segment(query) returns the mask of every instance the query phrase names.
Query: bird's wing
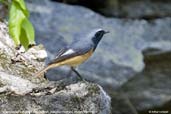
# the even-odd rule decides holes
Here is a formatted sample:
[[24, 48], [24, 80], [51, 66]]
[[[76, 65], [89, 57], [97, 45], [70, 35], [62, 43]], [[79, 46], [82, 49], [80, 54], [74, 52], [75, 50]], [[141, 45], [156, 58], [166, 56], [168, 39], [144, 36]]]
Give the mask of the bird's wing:
[[61, 55], [67, 51], [67, 50], [66, 46], [65, 48], [60, 49], [55, 58], [57, 58], [61, 56]]
[[48, 65], [50, 65], [64, 60], [77, 56], [82, 55], [86, 53], [92, 49], [92, 47], [91, 46], [88, 46], [84, 47], [75, 48], [71, 48], [63, 49], [65, 50], [61, 51], [60, 55], [59, 53], [58, 55], [55, 59], [48, 63]]

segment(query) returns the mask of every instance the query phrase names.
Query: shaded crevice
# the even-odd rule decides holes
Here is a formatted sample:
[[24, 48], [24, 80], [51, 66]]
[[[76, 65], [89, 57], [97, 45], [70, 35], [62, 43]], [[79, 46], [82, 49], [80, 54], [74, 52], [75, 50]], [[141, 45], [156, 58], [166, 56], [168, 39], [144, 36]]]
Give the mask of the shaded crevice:
[[147, 50], [143, 51], [144, 57], [144, 61], [146, 65], [145, 70], [149, 69], [147, 70], [151, 69], [151, 70], [156, 68], [159, 69], [164, 70], [164, 68], [171, 68], [171, 51], [164, 52], [158, 53], [154, 50], [150, 49], [151, 50]]
[[169, 5], [171, 5], [171, 1], [167, 0], [164, 1], [160, 0], [139, 0], [101, 0], [63, 0], [50, 0], [53, 1], [60, 2], [62, 3], [74, 5], [78, 5], [86, 7], [104, 16], [109, 17], [125, 18], [136, 19], [152, 20], [165, 17], [171, 17], [171, 9]]

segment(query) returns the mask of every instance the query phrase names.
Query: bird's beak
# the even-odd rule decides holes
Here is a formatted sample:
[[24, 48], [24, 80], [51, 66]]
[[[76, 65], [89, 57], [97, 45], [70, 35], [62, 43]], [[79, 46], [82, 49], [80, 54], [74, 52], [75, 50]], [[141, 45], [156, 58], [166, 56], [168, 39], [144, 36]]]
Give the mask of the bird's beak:
[[105, 31], [105, 35], [107, 33], [111, 33], [109, 31]]

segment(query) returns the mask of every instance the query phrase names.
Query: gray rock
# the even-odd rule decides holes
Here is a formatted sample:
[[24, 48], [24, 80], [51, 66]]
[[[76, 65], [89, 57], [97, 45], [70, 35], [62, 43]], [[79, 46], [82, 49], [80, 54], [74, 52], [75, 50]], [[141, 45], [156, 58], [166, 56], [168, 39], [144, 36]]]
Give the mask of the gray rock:
[[[133, 0], [131, 1], [127, 0], [126, 2], [121, 0], [120, 0], [119, 5], [120, 3], [120, 8], [119, 10], [122, 17], [139, 18], [152, 19], [164, 17], [170, 17], [171, 15], [171, 2], [168, 0], [162, 1], [164, 0]], [[111, 9], [111, 13], [112, 15], [112, 11]], [[109, 0], [111, 1], [113, 0]], [[114, 10], [113, 11], [114, 13]]]
[[52, 94], [49, 92], [48, 94], [44, 95], [38, 95], [38, 93], [31, 93], [24, 96], [6, 95], [1, 94], [0, 99], [0, 103], [1, 107], [0, 111], [2, 114], [7, 113], [9, 113], [15, 111], [18, 113], [24, 113], [28, 112], [38, 114], [42, 113], [44, 114], [49, 113], [47, 114], [56, 113], [64, 114], [67, 113], [73, 113], [73, 114], [77, 113], [81, 113], [102, 114], [110, 114], [110, 98], [103, 89], [99, 86], [95, 84], [80, 82], [81, 83], [72, 84], [65, 87], [67, 88], [60, 90], [59, 90]]
[[[31, 19], [36, 29], [37, 39], [36, 39], [38, 43], [43, 43], [48, 51], [48, 61], [54, 58], [56, 53], [59, 49], [77, 39], [84, 38], [85, 33], [86, 34], [94, 28], [103, 28], [110, 31], [110, 34], [106, 35], [102, 40], [96, 51], [92, 57], [85, 63], [79, 67], [79, 71], [86, 79], [97, 82], [105, 87], [113, 97], [112, 98], [113, 109], [114, 109], [113, 113], [120, 114], [127, 112], [133, 113], [137, 114], [136, 110], [140, 111], [155, 107], [156, 106], [161, 106], [170, 99], [170, 94], [169, 90], [170, 84], [169, 82], [170, 78], [170, 73], [167, 69], [171, 68], [168, 64], [171, 62], [165, 62], [166, 66], [164, 68], [162, 67], [163, 63], [156, 65], [160, 62], [165, 61], [163, 57], [160, 60], [155, 60], [153, 65], [149, 62], [143, 61], [148, 56], [152, 56], [157, 57], [164, 53], [168, 53], [171, 49], [171, 18], [161, 18], [149, 21], [143, 19], [139, 20], [110, 18], [106, 18], [97, 14], [86, 8], [78, 6], [71, 6], [63, 4], [46, 1], [41, 1], [41, 5], [38, 1], [34, 3], [28, 2], [28, 6], [31, 12]], [[52, 80], [57, 80], [65, 78], [68, 78], [66, 73], [69, 69], [65, 67], [61, 67], [54, 70], [48, 70], [47, 77]], [[161, 79], [167, 83], [158, 82]], [[145, 50], [150, 50], [145, 53], [143, 53]], [[168, 61], [170, 61], [170, 56], [168, 56]], [[148, 66], [152, 66], [149, 71]], [[116, 91], [113, 94], [113, 90], [118, 90]], [[141, 89], [143, 93], [141, 95]], [[155, 94], [153, 93], [155, 90]], [[124, 102], [117, 102], [122, 101]]]
[[13, 41], [10, 37], [8, 33], [8, 31], [7, 24], [0, 22], [0, 69], [1, 71], [5, 71], [9, 73], [9, 74], [18, 75], [19, 77], [23, 77], [31, 81], [35, 81], [40, 82], [40, 80], [35, 80], [35, 78], [31, 76], [35, 72], [41, 69], [44, 65], [44, 61], [47, 56], [47, 54], [42, 45], [37, 46], [33, 46], [35, 47], [29, 49], [27, 52], [23, 53], [24, 49], [22, 46], [19, 51], [15, 49], [16, 47]]
[[[159, 19], [152, 22], [148, 22], [144, 20], [121, 20], [113, 18], [105, 18], [85, 8], [79, 7], [75, 7], [57, 3], [53, 3], [46, 1], [47, 3], [44, 2], [44, 5], [38, 4], [28, 4], [32, 13], [31, 19], [37, 31], [37, 42], [44, 44], [48, 52], [49, 60], [54, 58], [58, 50], [64, 46], [72, 41], [77, 39], [84, 38], [85, 33], [86, 34], [94, 28], [98, 28], [100, 27], [110, 31], [110, 34], [106, 35], [102, 40], [99, 46], [93, 56], [85, 64], [81, 65], [79, 69], [81, 73], [85, 75], [85, 79], [86, 78], [102, 83], [107, 86], [109, 85], [115, 88], [125, 83], [128, 79], [132, 77], [134, 73], [142, 71], [144, 67], [143, 56], [142, 51], [147, 48], [158, 48], [165, 51], [171, 49], [170, 34], [170, 22], [170, 18]], [[93, 76], [89, 77], [88, 74], [93, 74]], [[77, 12], [74, 16], [73, 12]], [[64, 69], [65, 73], [67, 71]], [[46, 9], [45, 11], [42, 9]]]
[[3, 86], [7, 87], [8, 90], [13, 92], [17, 94], [25, 94], [31, 91], [33, 91], [31, 90], [37, 86], [34, 84], [43, 82], [44, 79], [40, 78], [35, 78], [37, 77], [32, 76], [35, 72], [41, 69], [44, 65], [44, 61], [47, 56], [46, 52], [42, 46], [36, 46], [31, 48], [26, 52], [21, 52], [23, 48], [19, 49], [21, 50], [16, 50], [15, 47], [15, 45], [13, 41], [10, 37], [8, 33], [8, 28], [6, 23], [4, 23], [0, 22], [0, 84], [1, 82]]
[[[140, 73], [138, 74], [128, 82], [122, 86], [122, 91], [124, 91], [124, 92], [132, 102], [133, 104], [138, 110], [149, 109], [152, 107], [160, 107], [169, 101], [170, 103], [171, 95], [171, 86], [169, 86], [171, 83], [171, 77], [170, 79], [171, 71], [171, 51], [169, 52], [167, 52], [155, 55], [145, 55], [144, 62], [145, 60], [146, 65], [145, 69]], [[167, 109], [170, 110], [171, 110], [171, 108]]]
[[77, 82], [76, 80], [68, 80], [70, 79], [54, 82], [50, 82], [41, 77], [34, 77], [34, 73], [39, 70], [44, 66], [44, 60], [47, 55], [45, 51], [42, 46], [35, 46], [24, 52], [21, 49], [16, 51], [15, 46], [13, 41], [8, 34], [7, 24], [0, 22], [0, 108], [0, 114], [10, 113], [8, 114], [15, 113], [26, 113], [45, 114], [58, 113], [62, 114], [69, 113], [81, 113], [104, 114], [111, 114], [111, 102], [110, 98], [106, 92], [104, 91], [102, 87], [97, 84], [95, 84], [84, 81]]
[[170, 0], [132, 0], [92, 0], [94, 1], [90, 0], [53, 0], [51, 1], [63, 2], [68, 4], [72, 4], [81, 5], [89, 8], [103, 15], [112, 17], [131, 18], [142, 18], [151, 19], [163, 17], [170, 17], [171, 15], [171, 4]]

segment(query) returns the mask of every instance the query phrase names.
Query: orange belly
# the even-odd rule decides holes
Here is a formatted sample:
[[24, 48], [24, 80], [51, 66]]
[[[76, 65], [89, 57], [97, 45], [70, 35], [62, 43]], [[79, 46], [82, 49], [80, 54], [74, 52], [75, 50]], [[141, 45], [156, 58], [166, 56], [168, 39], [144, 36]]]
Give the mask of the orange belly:
[[83, 55], [78, 56], [70, 58], [70, 59], [65, 60], [58, 63], [60, 67], [62, 65], [67, 65], [75, 67], [75, 66], [79, 65], [85, 61], [92, 55], [93, 51], [94, 50], [90, 50], [89, 52]]

